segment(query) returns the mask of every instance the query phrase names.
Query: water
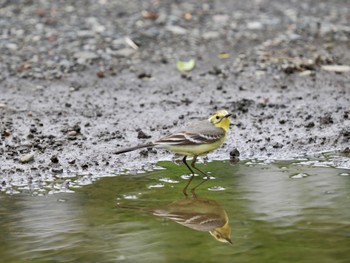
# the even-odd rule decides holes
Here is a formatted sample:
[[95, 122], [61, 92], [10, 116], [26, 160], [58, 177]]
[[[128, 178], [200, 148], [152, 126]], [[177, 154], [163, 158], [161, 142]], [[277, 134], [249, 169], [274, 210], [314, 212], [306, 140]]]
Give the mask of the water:
[[[330, 167], [317, 167], [296, 162], [278, 162], [266, 163], [253, 161], [231, 164], [227, 161], [217, 161], [204, 165], [199, 165], [204, 171], [210, 171], [211, 179], [200, 186], [196, 191], [196, 199], [190, 195], [186, 199], [181, 191], [186, 183], [188, 173], [185, 167], [167, 162], [158, 163], [164, 169], [133, 175], [124, 175], [103, 178], [93, 184], [74, 189], [75, 193], [62, 193], [43, 196], [15, 195], [0, 195], [0, 254], [1, 262], [241, 262], [315, 262], [319, 263], [350, 262], [350, 170]], [[233, 244], [218, 242], [203, 225], [201, 231], [196, 230], [195, 220], [205, 217], [207, 213], [224, 223], [226, 212], [231, 230], [230, 237]], [[176, 222], [181, 220], [181, 216], [196, 216], [187, 227]], [[200, 183], [202, 179], [198, 176], [193, 180], [192, 186]], [[185, 215], [190, 211], [193, 215]], [[221, 227], [214, 223], [213, 227]]]

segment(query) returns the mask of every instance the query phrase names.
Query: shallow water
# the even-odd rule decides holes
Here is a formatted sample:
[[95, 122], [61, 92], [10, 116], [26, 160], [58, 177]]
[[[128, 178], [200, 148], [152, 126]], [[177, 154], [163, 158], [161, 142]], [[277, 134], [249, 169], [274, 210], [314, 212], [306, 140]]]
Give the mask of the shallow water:
[[[186, 200], [181, 192], [187, 181], [186, 167], [163, 161], [157, 165], [164, 168], [145, 173], [102, 178], [93, 184], [74, 189], [75, 193], [61, 193], [44, 196], [14, 195], [0, 195], [0, 254], [1, 262], [319, 262], [350, 262], [350, 170], [330, 167], [317, 167], [296, 162], [282, 162], [264, 163], [251, 161], [231, 164], [227, 161], [215, 161], [205, 165], [199, 165], [204, 171], [211, 171], [211, 179], [200, 186], [196, 191], [196, 198], [188, 196], [186, 204], [179, 200]], [[199, 231], [184, 226], [164, 217], [164, 211], [171, 207], [173, 215], [178, 208], [183, 215], [186, 209], [203, 215], [206, 209], [200, 205], [198, 200], [205, 200], [201, 204], [212, 203], [211, 214], [221, 214], [226, 211], [231, 229], [231, 239], [233, 244], [218, 242], [207, 231]], [[200, 183], [202, 179], [198, 175], [190, 186]]]

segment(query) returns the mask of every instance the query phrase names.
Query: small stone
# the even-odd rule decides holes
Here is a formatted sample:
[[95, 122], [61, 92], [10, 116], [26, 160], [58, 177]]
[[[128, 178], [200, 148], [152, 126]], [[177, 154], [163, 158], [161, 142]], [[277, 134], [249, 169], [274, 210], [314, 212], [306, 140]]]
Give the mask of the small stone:
[[329, 114], [324, 115], [326, 116], [320, 117], [320, 124], [323, 125], [329, 125], [334, 123], [332, 116]]
[[79, 64], [84, 64], [88, 61], [93, 60], [98, 58], [98, 55], [93, 52], [87, 51], [79, 51], [74, 54], [74, 56]]
[[59, 163], [59, 160], [57, 156], [55, 155], [53, 155], [50, 159], [52, 163]]
[[278, 143], [276, 143], [272, 146], [274, 149], [283, 148], [283, 144], [276, 142]]
[[202, 37], [204, 38], [202, 39], [208, 40], [212, 39], [216, 39], [220, 37], [220, 33], [216, 31], [211, 31], [203, 33]]
[[307, 123], [305, 126], [305, 128], [313, 128], [315, 126], [314, 122], [310, 121], [312, 122]]
[[136, 51], [136, 50], [132, 48], [123, 48], [114, 52], [114, 55], [118, 57], [130, 57], [137, 52]]
[[80, 128], [79, 124], [75, 124], [72, 128], [72, 130], [77, 132], [78, 133], [82, 132], [81, 131], [81, 126]]
[[97, 77], [102, 78], [106, 77], [105, 76], [105, 72], [102, 70], [100, 70], [96, 72]]
[[176, 35], [183, 35], [187, 33], [187, 29], [184, 28], [179, 26], [167, 26], [165, 29], [170, 32]]
[[315, 74], [315, 72], [311, 70], [307, 70], [300, 72], [299, 75], [302, 76], [314, 76]]
[[263, 28], [263, 24], [261, 22], [257, 21], [252, 21], [247, 23], [247, 28], [251, 30], [259, 30]]
[[77, 132], [73, 130], [74, 131], [70, 131], [66, 134], [70, 137], [74, 137], [78, 135], [78, 132]]
[[53, 168], [50, 170], [54, 173], [63, 173], [63, 168]]
[[230, 153], [230, 158], [238, 158], [240, 155], [240, 153], [237, 148], [233, 148], [232, 152], [231, 150]]
[[0, 110], [2, 108], [6, 108], [8, 106], [6, 104], [2, 103], [0, 103]]
[[151, 136], [146, 134], [141, 130], [140, 131], [139, 129], [137, 138], [140, 139], [146, 139], [151, 138]]
[[23, 163], [28, 163], [34, 160], [34, 153], [30, 153], [26, 154], [20, 157], [20, 162]]

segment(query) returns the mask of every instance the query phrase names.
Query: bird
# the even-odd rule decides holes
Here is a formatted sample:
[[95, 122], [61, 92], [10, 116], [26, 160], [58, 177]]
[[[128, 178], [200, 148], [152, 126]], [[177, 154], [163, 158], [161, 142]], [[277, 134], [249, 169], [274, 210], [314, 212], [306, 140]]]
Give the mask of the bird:
[[148, 212], [153, 214], [153, 215], [169, 219], [188, 228], [199, 231], [208, 232], [218, 241], [233, 244], [231, 237], [231, 228], [229, 224], [229, 220], [226, 212], [223, 207], [214, 200], [201, 197], [197, 197], [195, 193], [191, 196], [186, 196], [182, 199], [173, 202], [167, 205], [157, 208], [147, 208], [117, 204], [117, 208], [121, 208]]
[[[208, 179], [210, 178], [205, 172], [196, 167], [195, 163], [196, 163], [198, 156], [203, 156], [215, 150], [221, 146], [227, 137], [229, 130], [231, 114], [226, 110], [219, 110], [210, 116], [208, 119], [192, 123], [183, 129], [170, 134], [155, 141], [116, 151], [115, 154], [121, 154], [143, 148], [149, 148], [153, 147], [166, 149], [176, 154], [184, 156], [182, 160], [183, 162], [190, 171], [192, 176], [190, 178], [183, 191], [185, 195], [189, 186], [194, 176], [194, 170], [198, 171]], [[187, 157], [193, 157], [190, 166], [187, 162]], [[192, 188], [191, 192], [195, 191]]]

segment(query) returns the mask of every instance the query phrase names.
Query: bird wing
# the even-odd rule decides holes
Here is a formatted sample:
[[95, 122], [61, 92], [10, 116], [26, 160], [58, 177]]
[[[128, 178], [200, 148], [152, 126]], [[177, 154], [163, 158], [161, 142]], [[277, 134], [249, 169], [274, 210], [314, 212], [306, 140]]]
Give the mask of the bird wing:
[[191, 145], [208, 144], [213, 143], [221, 139], [225, 136], [225, 131], [221, 128], [216, 127], [211, 123], [208, 120], [197, 122], [189, 126], [182, 131], [176, 132], [160, 139], [154, 142], [154, 144], [163, 145], [161, 144], [174, 145]]
[[152, 212], [156, 216], [164, 217], [174, 221], [177, 223], [192, 229], [200, 231], [211, 231], [219, 227], [221, 227], [225, 224], [225, 220], [219, 217], [215, 214], [206, 213], [204, 214], [197, 212], [182, 212], [178, 211], [172, 213], [169, 211], [158, 209]]

